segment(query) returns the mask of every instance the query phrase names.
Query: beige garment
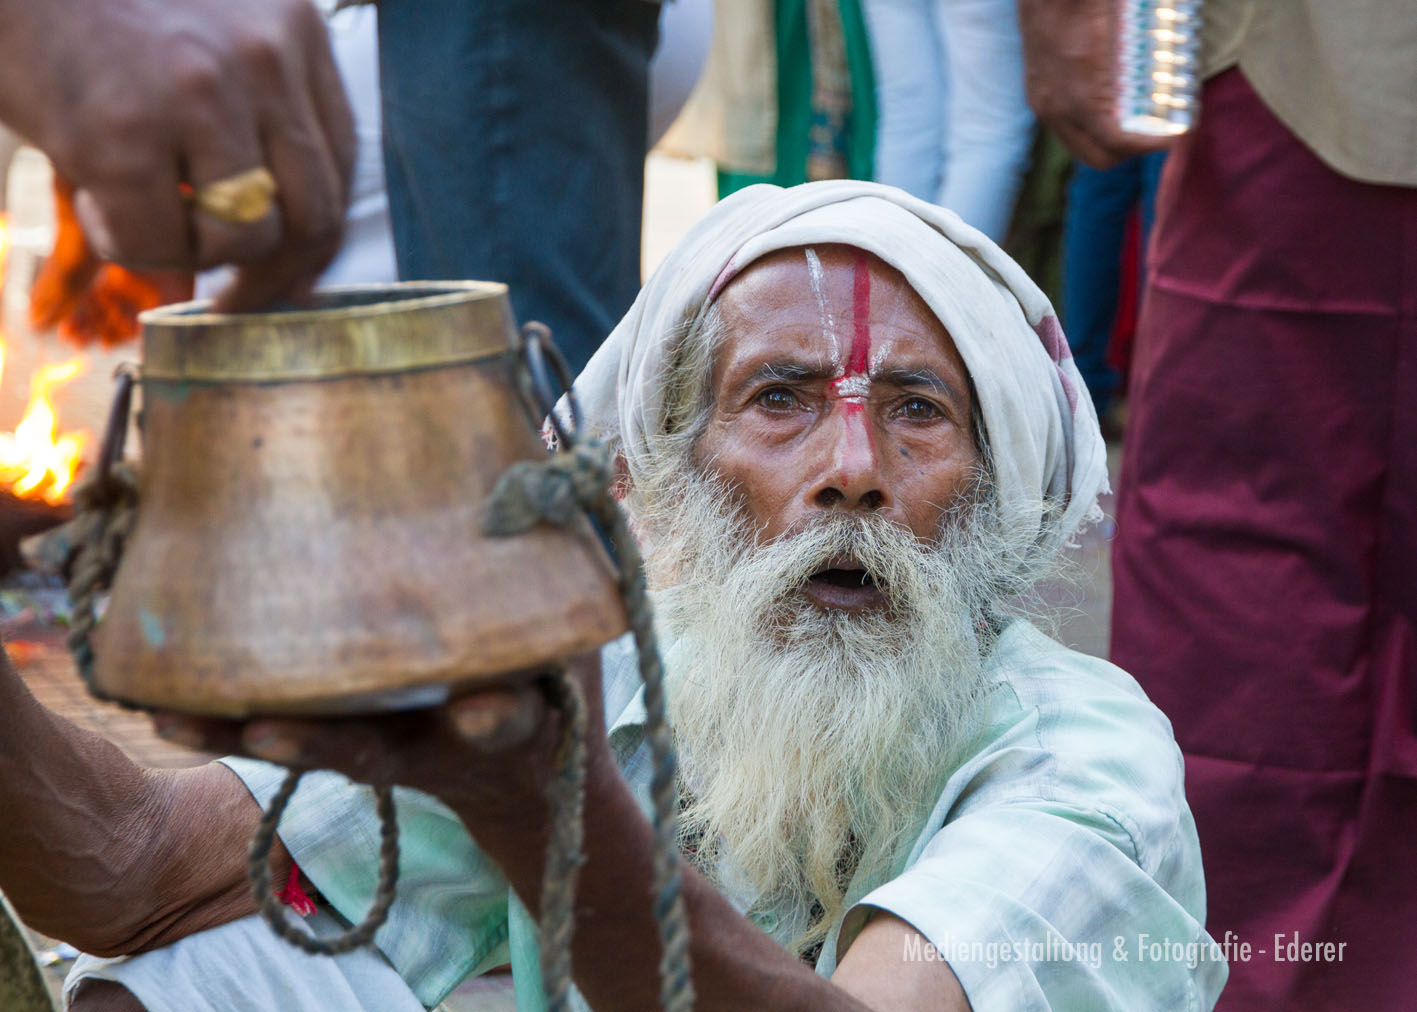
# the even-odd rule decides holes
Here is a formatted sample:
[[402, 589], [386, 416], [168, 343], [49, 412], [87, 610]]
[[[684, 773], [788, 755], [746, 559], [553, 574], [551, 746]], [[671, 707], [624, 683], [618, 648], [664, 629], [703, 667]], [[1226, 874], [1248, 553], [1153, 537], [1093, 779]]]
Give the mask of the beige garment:
[[768, 177], [776, 171], [777, 78], [775, 6], [765, 0], [716, 0], [714, 34], [707, 66], [683, 111], [657, 147], [666, 153], [708, 157], [725, 170]]
[[1417, 186], [1417, 0], [1206, 0], [1202, 8], [1203, 67], [1206, 77], [1237, 64], [1271, 111], [1328, 165], [1344, 175], [1370, 182]]

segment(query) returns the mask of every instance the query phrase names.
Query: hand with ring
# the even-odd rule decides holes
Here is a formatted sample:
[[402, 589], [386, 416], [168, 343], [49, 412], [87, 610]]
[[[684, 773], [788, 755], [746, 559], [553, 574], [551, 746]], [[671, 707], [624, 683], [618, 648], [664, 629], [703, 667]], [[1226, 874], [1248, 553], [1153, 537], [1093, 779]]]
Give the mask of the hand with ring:
[[6, 29], [0, 36], [0, 117], [48, 154], [58, 171], [77, 185], [76, 208], [90, 239], [101, 256], [144, 269], [199, 270], [230, 262], [238, 267], [235, 279], [218, 300], [220, 310], [253, 309], [307, 292], [338, 248], [351, 179], [355, 141], [352, 119], [321, 16], [309, 0], [109, 0], [97, 5], [81, 0], [51, 0], [38, 4], [4, 1]]
[[267, 168], [257, 167], [204, 185], [192, 191], [192, 202], [197, 210], [234, 225], [250, 225], [258, 223], [272, 211], [277, 190], [276, 180]]

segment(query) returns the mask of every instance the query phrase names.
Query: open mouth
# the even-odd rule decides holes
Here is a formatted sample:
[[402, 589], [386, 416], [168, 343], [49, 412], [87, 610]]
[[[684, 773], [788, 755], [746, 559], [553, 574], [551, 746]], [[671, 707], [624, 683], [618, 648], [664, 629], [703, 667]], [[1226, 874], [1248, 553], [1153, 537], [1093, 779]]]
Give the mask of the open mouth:
[[809, 579], [813, 581], [829, 584], [836, 587], [849, 588], [875, 587], [875, 580], [865, 569], [834, 568], [828, 568], [813, 574]]
[[804, 590], [820, 606], [850, 610], [859, 610], [880, 604], [884, 599], [884, 594], [874, 578], [863, 566], [851, 559], [835, 559], [808, 577]]

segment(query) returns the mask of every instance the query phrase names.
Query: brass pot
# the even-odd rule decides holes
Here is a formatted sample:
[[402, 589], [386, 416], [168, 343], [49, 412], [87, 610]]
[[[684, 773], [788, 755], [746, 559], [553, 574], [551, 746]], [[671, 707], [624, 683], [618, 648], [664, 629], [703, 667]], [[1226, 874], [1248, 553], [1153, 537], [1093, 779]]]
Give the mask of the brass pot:
[[142, 457], [138, 515], [95, 638], [94, 685], [105, 694], [140, 705], [232, 717], [264, 712], [325, 715], [431, 705], [462, 689], [541, 669], [612, 639], [627, 627], [609, 560], [585, 524], [575, 532], [542, 524], [519, 537], [483, 538], [478, 527], [483, 500], [509, 463], [546, 456], [512, 378], [512, 354], [519, 340], [503, 285], [462, 282], [331, 289], [311, 309], [217, 316], [195, 302], [143, 314]]

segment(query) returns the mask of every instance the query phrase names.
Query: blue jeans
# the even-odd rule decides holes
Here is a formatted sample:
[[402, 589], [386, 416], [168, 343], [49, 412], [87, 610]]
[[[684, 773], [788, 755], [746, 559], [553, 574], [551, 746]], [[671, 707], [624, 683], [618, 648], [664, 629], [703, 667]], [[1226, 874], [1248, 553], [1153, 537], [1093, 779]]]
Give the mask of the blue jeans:
[[409, 279], [476, 279], [506, 282], [518, 320], [538, 319], [550, 326], [574, 373], [578, 372], [634, 299], [639, 286], [641, 209], [647, 132], [647, 69], [656, 42], [659, 6], [642, 0], [381, 0], [379, 7], [380, 64], [387, 185], [400, 276]]
[[1104, 416], [1118, 387], [1120, 379], [1106, 356], [1115, 324], [1120, 291], [1121, 262], [1126, 226], [1134, 207], [1140, 204], [1142, 265], [1138, 278], [1138, 291], [1144, 283], [1146, 242], [1153, 221], [1155, 194], [1166, 153], [1158, 152], [1130, 159], [1104, 172], [1077, 163], [1068, 189], [1063, 242], [1063, 325], [1076, 363], [1095, 404], [1099, 418]]

